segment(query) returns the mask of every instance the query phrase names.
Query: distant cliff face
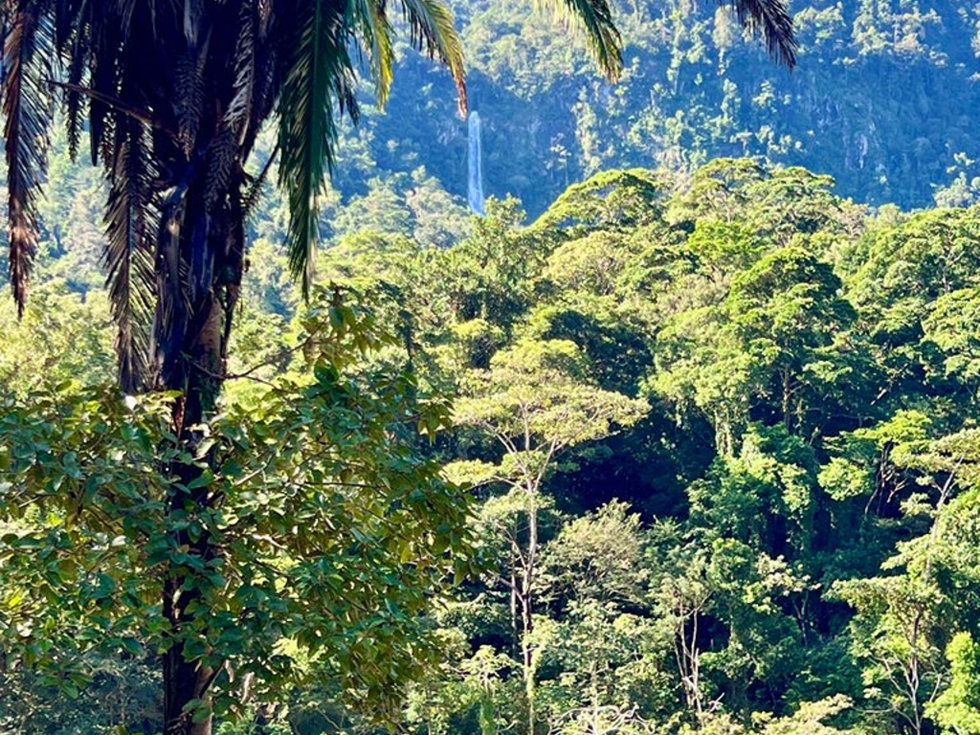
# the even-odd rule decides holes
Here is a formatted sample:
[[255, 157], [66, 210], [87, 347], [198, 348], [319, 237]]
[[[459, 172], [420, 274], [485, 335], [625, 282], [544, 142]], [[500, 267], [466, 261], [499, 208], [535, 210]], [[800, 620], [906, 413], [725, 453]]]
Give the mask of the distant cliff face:
[[[574, 35], [531, 11], [531, 0], [455, 0], [468, 51], [472, 107], [480, 112], [483, 125], [484, 177], [487, 195], [518, 195], [534, 215], [568, 184], [601, 168], [659, 164], [685, 169], [720, 155], [753, 155], [834, 175], [840, 194], [871, 203], [895, 202], [906, 208], [933, 205], [936, 194], [943, 203], [965, 203], [980, 191], [980, 137], [976, 134], [980, 113], [980, 5], [939, 0], [855, 0], [794, 3], [802, 49], [797, 70], [792, 73], [771, 64], [758, 44], [745, 39], [729, 12], [708, 2], [619, 0], [618, 19], [628, 46], [624, 81], [612, 86], [599, 79]], [[406, 55], [387, 114], [369, 121], [372, 153], [381, 169], [408, 170], [423, 164], [450, 192], [466, 196], [466, 123], [456, 116], [451, 81], [431, 65]]]

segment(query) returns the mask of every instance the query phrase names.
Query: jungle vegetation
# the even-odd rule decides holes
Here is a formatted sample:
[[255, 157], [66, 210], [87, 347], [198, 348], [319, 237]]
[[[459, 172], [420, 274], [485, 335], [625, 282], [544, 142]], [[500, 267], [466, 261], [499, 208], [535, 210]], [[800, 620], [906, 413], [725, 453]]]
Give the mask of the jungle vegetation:
[[[610, 732], [637, 733], [964, 733], [977, 723], [977, 465], [980, 452], [976, 421], [980, 208], [874, 209], [837, 196], [831, 178], [799, 168], [767, 168], [750, 159], [718, 159], [688, 177], [641, 169], [608, 171], [568, 188], [537, 220], [528, 219], [517, 200], [490, 201], [486, 218], [459, 219], [463, 235], [436, 245], [410, 220], [399, 234], [369, 228], [343, 238], [323, 255], [314, 300], [305, 306], [288, 274], [288, 253], [272, 249], [288, 225], [272, 205], [258, 210], [248, 233], [262, 253], [246, 272], [228, 382], [209, 434], [220, 459], [208, 481], [226, 487], [227, 500], [210, 522], [238, 552], [220, 567], [222, 616], [205, 635], [228, 659], [218, 732], [370, 732], [384, 718], [408, 732]], [[44, 237], [34, 293], [20, 322], [11, 301], [4, 304], [2, 464], [10, 479], [30, 470], [47, 493], [68, 489], [59, 517], [7, 504], [3, 589], [7, 628], [2, 715], [10, 732], [158, 732], [158, 635], [134, 634], [147, 582], [115, 571], [156, 565], [169, 550], [114, 542], [112, 519], [81, 522], [80, 504], [96, 502], [129, 519], [123, 541], [154, 520], [147, 488], [160, 480], [153, 431], [168, 420], [168, 396], [127, 403], [104, 380], [114, 361], [110, 312], [96, 275], [74, 280], [100, 246], [98, 230], [79, 215], [77, 244], [64, 248]], [[284, 579], [308, 591], [337, 584], [361, 613], [341, 625], [330, 615], [300, 622]], [[241, 688], [280, 671], [293, 683], [243, 698]], [[65, 164], [70, 191], [82, 200], [90, 170]], [[423, 599], [456, 574], [462, 585], [433, 608]], [[31, 593], [68, 587], [78, 592], [55, 608]], [[252, 654], [274, 640], [276, 657], [255, 664]], [[457, 526], [438, 521], [465, 512]], [[325, 490], [295, 494], [301, 484]]]
[[[892, 105], [911, 84], [969, 85], [971, 9], [880, 3], [795, 9], [799, 46], [781, 43], [763, 4], [743, 4], [779, 61], [822, 58], [784, 78], [723, 9], [629, 7], [584, 18], [591, 42], [557, 44], [539, 17], [506, 2], [457, 6], [472, 66], [464, 99], [459, 42], [442, 5], [404, 2], [409, 41], [451, 68], [440, 75], [396, 45], [381, 4], [339, 16], [331, 3], [158, 5], [12, 2], [7, 17], [5, 97], [11, 293], [0, 309], [0, 730], [19, 733], [296, 733], [398, 731], [424, 733], [975, 733], [980, 714], [975, 496], [978, 224], [969, 147], [947, 105], [937, 119], [928, 100], [913, 115], [850, 109], [868, 80]], [[458, 98], [486, 113], [501, 98], [509, 112], [487, 125], [487, 216], [470, 217], [460, 199]], [[367, 113], [356, 128], [336, 114], [362, 108], [370, 79], [383, 102], [395, 70], [409, 81], [391, 93], [388, 116]], [[933, 127], [895, 165], [890, 146], [923, 118]], [[359, 80], [349, 38], [363, 41], [369, 79]], [[65, 60], [66, 81], [49, 81], [51, 52]], [[75, 160], [84, 133], [100, 171]], [[594, 62], [620, 85], [597, 80]]]

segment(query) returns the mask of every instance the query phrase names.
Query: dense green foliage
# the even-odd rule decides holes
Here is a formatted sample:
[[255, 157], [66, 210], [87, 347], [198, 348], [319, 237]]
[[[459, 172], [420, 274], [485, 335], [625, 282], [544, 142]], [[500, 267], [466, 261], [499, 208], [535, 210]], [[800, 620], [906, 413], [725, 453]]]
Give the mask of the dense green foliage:
[[[420, 450], [419, 429], [433, 433], [448, 420], [446, 405], [419, 392], [396, 339], [369, 310], [348, 307], [325, 293], [302, 316], [291, 366], [252, 391], [233, 393], [191, 457], [171, 433], [173, 393], [123, 397], [91, 380], [107, 357], [90, 309], [71, 295], [35, 303], [22, 323], [10, 326], [0, 403], [0, 635], [5, 666], [0, 728], [4, 732], [44, 731], [46, 722], [87, 731], [94, 723], [160, 729], [157, 696], [142, 685], [156, 680], [144, 667], [178, 641], [196, 666], [214, 673], [210, 697], [184, 707], [195, 722], [217, 709], [227, 717], [254, 703], [275, 702], [282, 688], [327, 680], [373, 719], [390, 721], [405, 689], [437, 657], [438, 641], [419, 617], [449, 584], [467, 571], [467, 498], [439, 478], [439, 464]], [[69, 718], [46, 698], [47, 689], [77, 697], [84, 685], [97, 695], [118, 692], [114, 708]], [[174, 570], [197, 596], [182, 626], [170, 626], [162, 588]], [[53, 341], [26, 341], [37, 329], [37, 310], [72, 307], [42, 329]], [[205, 510], [189, 501], [190, 492], [201, 485], [222, 497]], [[192, 541], [207, 536], [214, 555], [196, 556], [180, 532]], [[27, 373], [10, 365], [33, 350], [41, 365]], [[175, 471], [192, 462], [202, 475], [186, 484]], [[369, 355], [388, 346], [389, 360], [364, 368]], [[59, 360], [64, 351], [74, 352], [74, 361]]]
[[[945, 0], [810, 0], [791, 4], [801, 45], [795, 71], [774, 68], [757, 42], [744, 40], [731, 13], [712, 4], [672, 0], [654, 3], [619, 0], [613, 7], [626, 46], [622, 79], [614, 85], [599, 79], [575, 34], [557, 33], [548, 14], [530, 15], [523, 0], [461, 0], [455, 4], [467, 53], [470, 105], [482, 116], [485, 190], [497, 196], [517, 195], [533, 215], [542, 211], [567, 186], [604, 168], [638, 166], [689, 171], [714, 157], [752, 155], [833, 175], [842, 195], [873, 204], [894, 202], [904, 207], [969, 204], [980, 188], [974, 112], [980, 102], [976, 81], [978, 40], [976, 3]], [[341, 167], [335, 185], [346, 201], [376, 200], [418, 190], [418, 177], [434, 177], [445, 190], [460, 196], [466, 189], [466, 125], [455, 116], [451, 82], [408, 54], [397, 71], [399, 81], [384, 117], [366, 116], [360, 132], [340, 147]], [[411, 197], [405, 197], [401, 210], [412, 209]]]
[[[169, 735], [212, 735], [214, 719], [236, 713], [232, 702], [272, 701], [303, 659], [318, 672], [333, 670], [348, 700], [357, 686], [380, 720], [393, 721], [386, 694], [404, 687], [422, 661], [418, 621], [466, 551], [465, 498], [437, 477], [438, 460], [421, 458], [413, 423], [434, 435], [446, 413], [430, 411], [414, 376], [412, 333], [406, 332], [400, 364], [349, 376], [353, 355], [402, 336], [364, 326], [337, 291], [320, 297], [298, 330], [308, 378], [258, 379], [271, 390], [245, 398], [224, 395], [231, 334], [247, 269], [247, 224], [277, 158], [276, 182], [287, 204], [288, 269], [308, 302], [321, 231], [319, 205], [336, 153], [339, 116], [359, 120], [358, 84], [370, 81], [383, 108], [393, 77], [396, 9], [409, 44], [442, 63], [455, 83], [460, 114], [467, 111], [462, 45], [450, 6], [442, 0], [277, 1], [172, 3], [11, 0], [0, 5], [7, 228], [7, 272], [19, 319], [23, 316], [39, 243], [62, 223], [42, 233], [40, 200], [45, 194], [52, 127], [64, 130], [70, 159], [76, 160], [84, 130], [92, 163], [102, 167], [106, 185], [88, 188], [104, 197], [105, 240], [99, 249], [115, 336], [119, 387], [126, 393], [124, 418], [106, 392], [46, 384], [54, 370], [23, 374], [19, 353], [8, 359], [0, 449], [3, 537], [0, 558], [8, 609], [1, 622], [14, 668], [48, 666], [69, 692], [78, 690], [68, 652], [76, 643], [82, 660], [94, 639], [133, 655], [148, 643], [162, 659], [163, 730]], [[622, 42], [606, 0], [540, 0], [564, 24], [577, 26], [605, 77], [615, 80], [622, 70]], [[797, 44], [784, 0], [733, 0], [741, 25], [760, 32], [774, 58], [792, 66]], [[596, 433], [589, 427], [554, 440], [527, 491], [533, 497], [555, 450]], [[584, 404], [568, 418], [610, 425], [622, 416], [614, 410], [596, 415]], [[530, 589], [536, 541], [527, 550], [525, 633], [531, 630]], [[255, 144], [269, 126], [277, 130], [274, 150]], [[138, 395], [158, 406], [143, 422]], [[248, 168], [255, 154], [265, 162], [254, 173]]]
[[[455, 597], [399, 634], [397, 611], [371, 607], [386, 565], [426, 575], [399, 541], [357, 514], [370, 532], [390, 540], [362, 570], [366, 608], [382, 615], [393, 677], [415, 680], [396, 718], [405, 732], [458, 733], [534, 732], [765, 735], [971, 733], [979, 708], [976, 640], [980, 640], [980, 434], [976, 425], [980, 346], [980, 207], [904, 213], [889, 206], [874, 211], [837, 197], [830, 179], [800, 168], [768, 169], [748, 159], [718, 159], [683, 177], [639, 169], [605, 172], [569, 188], [529, 225], [516, 200], [490, 201], [486, 218], [467, 220], [451, 209], [382, 230], [353, 231], [321, 259], [321, 279], [351, 290], [398, 339], [374, 346], [373, 357], [352, 361], [315, 339], [302, 351], [303, 313], [282, 277], [286, 255], [272, 248], [278, 220], [273, 199], [252, 224], [256, 251], [233, 350], [237, 362], [213, 436], [233, 448], [258, 431], [285, 441], [280, 471], [250, 476], [265, 460], [253, 450], [225, 469], [224, 482], [246, 478], [272, 497], [295, 497], [275, 484], [307, 444], [295, 422], [329, 432], [336, 447], [362, 459], [376, 478], [404, 478], [416, 468], [388, 454], [399, 403], [436, 393], [455, 398], [454, 427], [400, 450], [472, 487], [477, 510], [467, 522], [481, 563]], [[5, 514], [17, 544], [33, 543], [39, 527], [75, 540], [52, 548], [49, 564], [6, 565], [0, 614], [6, 658], [0, 720], [10, 732], [103, 732], [111, 725], [153, 733], [153, 627], [126, 625], [150, 581], [138, 578], [117, 589], [93, 576], [81, 584], [57, 562], [69, 553], [139, 570], [154, 559], [138, 544], [100, 546], [94, 527], [74, 525], [70, 493], [45, 516]], [[102, 439], [84, 421], [44, 421], [48, 411], [104, 411], [86, 388], [109, 360], [106, 311], [83, 268], [85, 239], [58, 247], [51, 236], [41, 263], [43, 303], [7, 331], [0, 368], [11, 389], [3, 435], [71, 431], [37, 456], [102, 503], [132, 505], [155, 485], [153, 467], [144, 463], [140, 484], [103, 459], [92, 475], [122, 482], [85, 488], [95, 441], [117, 445], [119, 452], [153, 451], [120, 403], [104, 414]], [[373, 726], [353, 705], [369, 683], [398, 701], [382, 671], [375, 678], [355, 635], [324, 643], [354, 660], [367, 682], [337, 680], [345, 662], [303, 655], [305, 626], [284, 625], [304, 563], [342, 551], [312, 516], [306, 517], [317, 551], [282, 527], [284, 549], [249, 547], [233, 554], [245, 566], [282, 553], [284, 579], [216, 593], [231, 615], [260, 610], [279, 627], [249, 630], [241, 649], [273, 645], [297, 667], [298, 685], [262, 693], [262, 669], [250, 698], [226, 683], [236, 707], [222, 711], [225, 733], [367, 731]], [[343, 361], [350, 383], [321, 407], [296, 394], [337, 378], [324, 372], [289, 384], [300, 354], [315, 360], [316, 349]], [[232, 490], [213, 532], [228, 533], [229, 513], [264, 511], [271, 530], [292, 522], [255, 498]], [[63, 654], [61, 676], [24, 668], [35, 640], [29, 618]], [[32, 594], [60, 584], [75, 590], [60, 610], [28, 615]], [[408, 366], [417, 377], [386, 398], [376, 375]], [[112, 703], [112, 711], [76, 709], [61, 698], [79, 689]], [[438, 641], [442, 660], [401, 659], [410, 640]], [[93, 638], [60, 639], [112, 601]], [[432, 575], [441, 568], [439, 526], [432, 528]], [[0, 466], [32, 461], [17, 450], [0, 450]], [[345, 423], [344, 405], [380, 434]], [[416, 610], [410, 584], [395, 610]], [[345, 507], [362, 513], [365, 500], [354, 490]], [[133, 535], [152, 519], [134, 513]], [[43, 317], [45, 341], [32, 341]], [[20, 408], [29, 391], [37, 407]], [[40, 374], [57, 386], [46, 394]], [[146, 405], [138, 422], [154, 420]], [[286, 665], [273, 655], [262, 666]]]

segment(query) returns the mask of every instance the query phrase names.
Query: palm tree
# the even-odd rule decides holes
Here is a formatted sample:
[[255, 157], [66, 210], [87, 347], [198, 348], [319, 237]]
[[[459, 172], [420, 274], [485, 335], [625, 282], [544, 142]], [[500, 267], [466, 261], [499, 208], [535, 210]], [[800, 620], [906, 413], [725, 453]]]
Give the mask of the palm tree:
[[[271, 118], [278, 124], [279, 185], [284, 189], [291, 213], [287, 242], [291, 271], [308, 292], [317, 244], [317, 200], [331, 167], [339, 115], [359, 117], [355, 88], [362, 57], [383, 106], [393, 77], [393, 7], [379, 0], [0, 0], [4, 36], [2, 97], [9, 196], [9, 267], [13, 295], [22, 310], [38, 236], [36, 205], [43, 183], [49, 130], [55, 104], [61, 101], [72, 154], [77, 153], [86, 134], [91, 158], [103, 167], [108, 183], [104, 263], [117, 333], [120, 384], [127, 393], [154, 388], [175, 391], [174, 434], [192, 450], [200, 438], [194, 429], [212, 414], [222, 385], [229, 337], [245, 262], [245, 222], [268, 170], [252, 177], [245, 166], [261, 127]], [[446, 0], [397, 0], [415, 47], [447, 66], [456, 83], [462, 112], [466, 104], [462, 48]], [[539, 4], [581, 25], [602, 72], [615, 79], [621, 67], [621, 41], [606, 0], [537, 0]], [[189, 701], [205, 697], [212, 676], [184, 656], [178, 644], [164, 655], [166, 733], [208, 733], [210, 722], [192, 724], [181, 714]], [[733, 0], [741, 21], [760, 30], [776, 59], [792, 66], [796, 46], [784, 0]], [[195, 597], [176, 573], [164, 583], [164, 611], [174, 627], [189, 619], [186, 607]], [[172, 494], [174, 505], [215, 503], [204, 487]], [[215, 553], [206, 537], [177, 539], [205, 558]], [[189, 465], [172, 467], [180, 485], [188, 487], [201, 470]]]

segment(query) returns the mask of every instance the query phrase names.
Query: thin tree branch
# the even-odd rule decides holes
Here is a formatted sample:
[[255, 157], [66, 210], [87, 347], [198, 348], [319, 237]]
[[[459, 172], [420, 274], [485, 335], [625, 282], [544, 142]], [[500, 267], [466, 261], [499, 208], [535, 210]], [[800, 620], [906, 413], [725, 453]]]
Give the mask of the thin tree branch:
[[133, 106], [116, 97], [98, 91], [88, 87], [52, 79], [46, 80], [50, 86], [60, 88], [67, 91], [81, 94], [106, 105], [153, 128], [164, 132], [174, 139], [177, 137], [163, 122], [148, 112]]

